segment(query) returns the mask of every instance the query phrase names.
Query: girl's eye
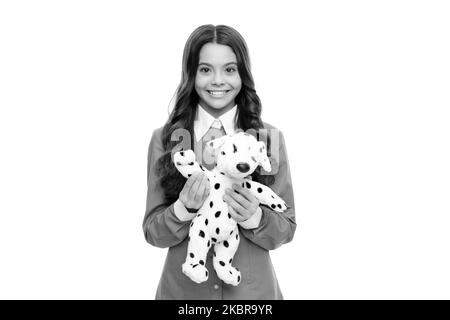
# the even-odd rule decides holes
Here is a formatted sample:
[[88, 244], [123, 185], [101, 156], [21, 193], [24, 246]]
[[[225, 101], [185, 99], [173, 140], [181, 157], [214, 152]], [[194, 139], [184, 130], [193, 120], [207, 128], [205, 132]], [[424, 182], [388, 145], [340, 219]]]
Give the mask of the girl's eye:
[[[201, 72], [206, 72], [210, 69], [206, 67], [202, 67], [198, 70]], [[204, 71], [205, 70], [207, 71]]]
[[[232, 73], [237, 71], [236, 68], [232, 67], [229, 67], [225, 69], [227, 73]], [[199, 70], [200, 72], [205, 73], [210, 71], [210, 68], [206, 67], [200, 67]]]

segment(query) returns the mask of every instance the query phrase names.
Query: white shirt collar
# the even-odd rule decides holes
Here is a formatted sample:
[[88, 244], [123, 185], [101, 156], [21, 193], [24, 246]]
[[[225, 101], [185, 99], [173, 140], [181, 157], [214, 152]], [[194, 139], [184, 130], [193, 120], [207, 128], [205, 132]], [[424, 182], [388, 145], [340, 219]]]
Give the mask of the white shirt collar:
[[[196, 119], [194, 122], [194, 128], [195, 138], [198, 143], [201, 139], [207, 132], [211, 127], [213, 123], [216, 119], [206, 111], [198, 104], [197, 108], [197, 112]], [[234, 134], [236, 129], [235, 126], [235, 117], [237, 110], [237, 104], [234, 107], [223, 114], [218, 118], [222, 124], [227, 135]]]

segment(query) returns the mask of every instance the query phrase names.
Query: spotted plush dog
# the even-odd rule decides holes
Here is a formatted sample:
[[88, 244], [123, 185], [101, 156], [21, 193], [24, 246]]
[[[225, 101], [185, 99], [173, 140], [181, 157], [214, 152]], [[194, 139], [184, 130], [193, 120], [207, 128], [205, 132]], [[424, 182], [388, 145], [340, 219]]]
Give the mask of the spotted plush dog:
[[272, 171], [264, 143], [256, 140], [254, 136], [241, 132], [234, 135], [223, 136], [208, 143], [208, 147], [212, 149], [217, 156], [217, 166], [211, 171], [207, 170], [195, 160], [195, 153], [191, 150], [181, 151], [174, 154], [174, 162], [176, 167], [183, 176], [187, 178], [196, 172], [203, 171], [210, 181], [210, 193], [190, 225], [188, 249], [186, 260], [182, 267], [182, 271], [195, 282], [200, 283], [208, 280], [208, 271], [205, 266], [206, 257], [210, 247], [214, 245], [213, 265], [218, 277], [225, 283], [236, 286], [242, 281], [240, 271], [232, 265], [233, 258], [239, 244], [239, 235], [237, 223], [228, 212], [228, 204], [222, 200], [227, 188], [231, 188], [233, 184], [238, 184], [251, 191], [253, 195], [257, 197], [260, 203], [269, 207], [278, 212], [283, 212], [287, 207], [284, 201], [266, 186], [246, 178], [260, 165], [268, 172]]

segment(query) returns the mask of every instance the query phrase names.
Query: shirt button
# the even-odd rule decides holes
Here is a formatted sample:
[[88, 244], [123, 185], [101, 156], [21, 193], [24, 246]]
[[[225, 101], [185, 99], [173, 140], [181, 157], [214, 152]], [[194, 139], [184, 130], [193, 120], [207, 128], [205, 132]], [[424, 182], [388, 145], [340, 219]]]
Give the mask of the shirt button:
[[217, 289], [215, 290], [219, 289], [219, 285], [215, 284], [214, 287], [214, 289]]

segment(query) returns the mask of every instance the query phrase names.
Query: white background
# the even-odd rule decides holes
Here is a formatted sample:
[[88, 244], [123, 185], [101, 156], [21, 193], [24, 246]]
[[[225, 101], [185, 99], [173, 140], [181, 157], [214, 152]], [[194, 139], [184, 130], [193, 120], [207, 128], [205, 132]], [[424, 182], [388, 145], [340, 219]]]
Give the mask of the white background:
[[141, 227], [145, 209], [147, 148], [153, 130], [166, 122], [168, 105], [180, 80], [182, 51], [189, 34], [201, 24], [227, 24], [237, 29], [248, 42], [257, 92], [263, 102], [263, 119], [281, 129], [285, 134], [294, 185], [298, 228], [294, 240], [271, 253], [285, 299], [450, 299], [450, 149], [450, 9], [447, 1], [188, 1], [145, 1], [1, 1], [0, 7], [0, 299], [153, 299], [167, 251], [146, 244]]

